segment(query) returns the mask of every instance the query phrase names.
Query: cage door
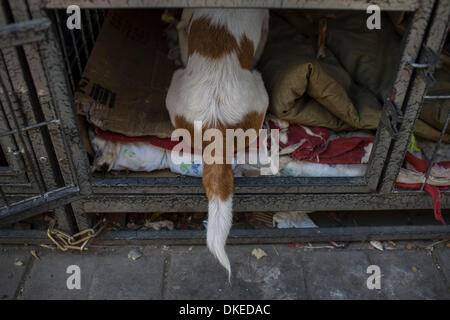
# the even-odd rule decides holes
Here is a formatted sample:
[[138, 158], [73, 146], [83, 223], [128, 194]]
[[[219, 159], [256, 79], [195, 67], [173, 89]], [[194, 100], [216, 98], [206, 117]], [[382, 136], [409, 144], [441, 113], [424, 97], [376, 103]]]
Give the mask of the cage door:
[[[13, 169], [18, 179], [6, 180], [5, 175], [0, 176], [0, 225], [14, 222], [64, 205], [89, 194], [91, 190], [89, 178], [89, 163], [80, 136], [63, 62], [56, 42], [52, 37], [50, 20], [44, 18], [18, 23], [7, 24], [5, 13], [0, 10], [0, 101], [2, 106], [0, 140], [7, 164], [5, 171]], [[15, 146], [11, 150], [21, 161], [11, 161], [11, 156], [4, 147]]]

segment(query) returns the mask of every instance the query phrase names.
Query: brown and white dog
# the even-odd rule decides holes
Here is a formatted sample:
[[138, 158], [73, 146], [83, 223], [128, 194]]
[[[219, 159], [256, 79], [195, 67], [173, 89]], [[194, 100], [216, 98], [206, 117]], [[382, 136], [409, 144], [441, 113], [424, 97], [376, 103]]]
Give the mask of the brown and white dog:
[[[269, 12], [264, 9], [185, 9], [178, 27], [181, 56], [186, 68], [177, 70], [173, 76], [166, 99], [166, 105], [172, 122], [175, 128], [181, 128], [189, 130], [192, 137], [194, 136], [194, 121], [202, 121], [203, 130], [214, 128], [223, 132], [225, 140], [225, 129], [253, 129], [257, 131], [261, 128], [268, 105], [268, 96], [260, 74], [252, 68], [261, 52], [267, 35]], [[225, 245], [232, 223], [232, 199], [234, 184], [232, 165], [223, 161], [223, 163], [204, 164], [202, 181], [209, 201], [208, 213], [207, 244], [209, 249], [226, 269], [230, 279], [231, 273], [230, 263], [225, 251]], [[224, 146], [228, 143], [224, 141]]]

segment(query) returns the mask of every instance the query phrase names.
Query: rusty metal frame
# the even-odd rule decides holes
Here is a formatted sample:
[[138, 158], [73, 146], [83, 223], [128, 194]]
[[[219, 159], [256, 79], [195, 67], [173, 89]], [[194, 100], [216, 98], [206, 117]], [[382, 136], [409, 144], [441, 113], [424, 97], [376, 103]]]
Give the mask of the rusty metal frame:
[[[52, 32], [48, 32], [51, 25], [51, 21], [44, 17], [36, 19], [27, 16], [28, 10], [19, 11], [10, 9], [8, 13], [4, 6], [0, 12], [0, 26], [10, 21], [21, 21], [1, 27], [0, 34], [2, 53], [6, 78], [1, 79], [2, 103], [10, 112], [8, 122], [13, 125], [12, 130], [2, 132], [2, 137], [14, 136], [19, 143], [20, 151], [24, 156], [26, 170], [32, 178], [28, 187], [33, 188], [30, 195], [23, 194], [28, 189], [15, 183], [6, 184], [7, 192], [2, 188], [2, 207], [0, 213], [0, 224], [8, 223], [49, 210], [55, 211], [61, 228], [70, 231], [76, 230], [72, 208], [65, 205], [77, 197], [90, 192], [88, 157], [80, 147], [81, 142], [79, 132], [67, 87], [63, 64], [61, 63], [59, 48], [55, 43]], [[13, 3], [12, 8], [14, 9], [27, 4], [21, 0]]]
[[[227, 241], [227, 245], [240, 244], [263, 244], [307, 242], [352, 241], [391, 240], [430, 239], [442, 239], [447, 237], [450, 232], [450, 226], [382, 226], [374, 227], [360, 226], [358, 227], [339, 227], [296, 229], [235, 230], [231, 230]], [[204, 245], [206, 234], [205, 230], [182, 230], [166, 231], [147, 230], [143, 231], [106, 231], [93, 241], [94, 246], [131, 245]], [[28, 231], [16, 230], [0, 230], [0, 243], [12, 245], [33, 244], [52, 244], [45, 231], [33, 230]]]
[[42, 5], [49, 9], [64, 9], [71, 5], [75, 4], [87, 9], [98, 8], [104, 9], [113, 8], [173, 8], [196, 7], [232, 7], [255, 8], [292, 9], [317, 9], [340, 10], [366, 10], [369, 4], [378, 5], [382, 10], [391, 11], [414, 11], [425, 3], [420, 0], [372, 0], [369, 2], [366, 0], [288, 0], [281, 1], [277, 0], [242, 0], [238, 1], [218, 0], [80, 0], [76, 1], [68, 0], [42, 0]]
[[[426, 88], [425, 82], [411, 64], [411, 60], [424, 64], [423, 44], [437, 52], [441, 50], [450, 5], [448, 1], [432, 0], [381, 0], [370, 2], [380, 6], [382, 10], [396, 10], [413, 11], [410, 26], [403, 40], [403, 48], [392, 84], [392, 94], [387, 99], [381, 116], [386, 119], [396, 105], [404, 116], [398, 124], [397, 137], [391, 136], [387, 121], [380, 123], [366, 176], [357, 178], [304, 178], [280, 177], [236, 178], [234, 211], [327, 210], [369, 210], [419, 208], [432, 208], [431, 198], [422, 192], [394, 192], [394, 184], [417, 117]], [[57, 106], [63, 106], [59, 119], [70, 124], [64, 134], [68, 141], [51, 132], [49, 137], [57, 155], [64, 156], [64, 148], [70, 149], [71, 154], [66, 163], [56, 162], [56, 167], [60, 170], [63, 181], [80, 188], [74, 192], [72, 206], [79, 229], [90, 227], [89, 212], [102, 212], [197, 211], [205, 211], [206, 201], [199, 178], [119, 178], [91, 176], [85, 151], [81, 145], [79, 131], [72, 113], [72, 94], [76, 85], [64, 71], [64, 57], [62, 45], [58, 39], [58, 29], [54, 29], [40, 43], [30, 42], [22, 46], [23, 54], [31, 70], [32, 80], [37, 88], [54, 92], [53, 96], [38, 96], [45, 120], [52, 119]], [[321, 9], [345, 9], [362, 10], [367, 8], [367, 0], [288, 0], [281, 2], [273, 0], [245, 0], [237, 4], [233, 2], [231, 6], [252, 7]], [[191, 0], [154, 1], [150, 0], [90, 0], [75, 2], [85, 9], [101, 8], [105, 9], [112, 8], [226, 6], [230, 5], [228, 1]], [[30, 29], [30, 21], [44, 21], [54, 9], [64, 9], [73, 2], [64, 0], [17, 0], [9, 2], [14, 21], [23, 23]], [[36, 75], [49, 71], [45, 67], [56, 63], [56, 67], [52, 67], [52, 75], [43, 80]], [[44, 204], [45, 208], [66, 203], [65, 199], [55, 199]], [[442, 207], [450, 207], [450, 196], [443, 194], [441, 199]], [[86, 45], [90, 39], [82, 33], [82, 41]], [[47, 179], [52, 179], [44, 169], [39, 168]], [[33, 214], [29, 211], [21, 217]], [[13, 197], [22, 197], [19, 193]]]
[[[375, 146], [371, 157], [365, 177], [314, 178], [296, 177], [257, 177], [235, 178], [236, 193], [324, 193], [363, 193], [376, 192], [380, 178], [392, 140], [385, 127], [381, 124], [377, 133]], [[412, 78], [412, 70], [408, 62], [409, 58], [417, 58], [433, 9], [434, 1], [417, 2], [397, 1], [378, 1], [373, 4], [379, 4], [382, 9], [391, 10], [400, 9], [414, 12], [411, 23], [403, 40], [403, 49], [398, 64], [396, 77], [393, 81], [393, 89], [397, 94], [395, 98], [395, 103], [402, 105], [409, 84]], [[144, 178], [137, 178], [108, 176], [104, 177], [94, 176], [93, 181], [93, 190], [94, 194], [105, 193], [123, 194], [128, 193], [180, 193], [199, 194], [203, 193], [201, 179], [184, 177]], [[334, 6], [342, 8], [360, 9], [368, 6], [359, 1], [329, 1], [325, 3], [320, 1], [298, 1], [292, 2], [254, 1], [250, 3], [232, 3], [231, 6], [263, 6], [275, 8], [282, 6], [288, 8], [329, 8]], [[140, 0], [130, 2], [117, 0], [113, 1], [77, 1], [81, 8], [112, 8], [135, 7], [195, 6], [200, 5], [193, 1], [169, 1], [159, 2]], [[58, 9], [65, 8], [67, 1], [49, 1], [45, 3], [45, 8]], [[224, 6], [231, 5], [226, 2], [215, 1], [211, 6], [219, 5]], [[383, 114], [385, 118], [390, 105], [387, 101], [383, 109]], [[210, 5], [202, 2], [202, 6]], [[68, 72], [72, 72], [69, 67]]]
[[[408, 90], [406, 99], [402, 109], [404, 116], [403, 122], [400, 125], [398, 137], [394, 141], [388, 156], [387, 161], [386, 169], [383, 173], [381, 183], [380, 192], [386, 194], [394, 191], [395, 180], [399, 172], [405, 156], [407, 147], [414, 129], [416, 121], [420, 113], [428, 85], [427, 80], [424, 76], [421, 70], [414, 70], [410, 63], [410, 72], [414, 72], [415, 75], [411, 86]], [[441, 52], [449, 26], [450, 8], [450, 1], [438, 1], [435, 6], [430, 26], [427, 31], [427, 35], [418, 58], [418, 63], [428, 65], [429, 72], [433, 72], [435, 66], [428, 61], [428, 56], [426, 51], [431, 50], [438, 54]], [[412, 60], [417, 60], [413, 56]]]

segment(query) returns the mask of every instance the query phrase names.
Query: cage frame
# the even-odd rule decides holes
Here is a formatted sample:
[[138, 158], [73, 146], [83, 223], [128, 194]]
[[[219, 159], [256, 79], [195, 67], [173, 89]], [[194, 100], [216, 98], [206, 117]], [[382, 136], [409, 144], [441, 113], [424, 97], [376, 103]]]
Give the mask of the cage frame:
[[[426, 95], [427, 81], [411, 62], [424, 65], [428, 64], [431, 72], [434, 68], [424, 50], [425, 46], [437, 53], [441, 52], [450, 13], [450, 3], [440, 0], [428, 1], [380, 0], [369, 3], [379, 5], [382, 10], [401, 10], [414, 12], [408, 30], [403, 39], [402, 52], [392, 84], [392, 93], [385, 102], [366, 176], [359, 178], [302, 178], [282, 177], [236, 178], [234, 202], [234, 211], [288, 211], [297, 209], [306, 210], [373, 210], [396, 209], [428, 209], [433, 207], [433, 200], [421, 190], [417, 191], [395, 190], [395, 182], [401, 166], [423, 101]], [[0, 224], [16, 221], [49, 210], [56, 210], [58, 218], [68, 228], [84, 229], [92, 225], [88, 213], [164, 211], [168, 212], [189, 211], [194, 212], [207, 211], [207, 201], [199, 178], [182, 177], [178, 178], [116, 178], [91, 176], [85, 150], [79, 140], [79, 127], [73, 115], [62, 114], [64, 122], [70, 122], [70, 129], [60, 138], [49, 130], [49, 141], [41, 143], [33, 141], [33, 147], [50, 158], [48, 147], [54, 148], [54, 153], [82, 166], [76, 168], [53, 161], [48, 168], [37, 162], [36, 166], [49, 185], [57, 179], [55, 171], [59, 171], [66, 185], [76, 180], [71, 191], [59, 190], [58, 195], [48, 195], [40, 205], [22, 205], [19, 211], [9, 209], [0, 211]], [[20, 46], [33, 74], [51, 62], [53, 78], [58, 84], [52, 88], [59, 105], [64, 105], [67, 113], [73, 102], [70, 90], [70, 80], [65, 73], [62, 49], [56, 38], [57, 30], [49, 26], [49, 33], [38, 29], [32, 24], [39, 21], [44, 25], [50, 21], [47, 11], [67, 8], [71, 1], [61, 0], [16, 0], [9, 3], [15, 26], [22, 23], [19, 37], [0, 36], [1, 46]], [[76, 3], [83, 9], [197, 7], [254, 7], [312, 9], [366, 10], [368, 3], [364, 0], [333, 0], [325, 2], [318, 0], [288, 0], [284, 1], [266, 0], [223, 1], [219, 0], [178, 0], [162, 1], [140, 0], [83, 0]], [[395, 123], [388, 119], [394, 106], [399, 110], [403, 120]], [[447, 191], [441, 194], [441, 207], [450, 209], [450, 198]], [[23, 190], [16, 192], [10, 188], [7, 195], [13, 198], [25, 198]], [[54, 120], [50, 116], [54, 109], [46, 107], [42, 111], [47, 122]], [[34, 86], [41, 87], [53, 85], [34, 77]], [[47, 53], [46, 59], [37, 56], [40, 49]], [[38, 100], [42, 107], [50, 101]], [[393, 136], [389, 126], [399, 132]], [[77, 226], [70, 224], [74, 216]]]

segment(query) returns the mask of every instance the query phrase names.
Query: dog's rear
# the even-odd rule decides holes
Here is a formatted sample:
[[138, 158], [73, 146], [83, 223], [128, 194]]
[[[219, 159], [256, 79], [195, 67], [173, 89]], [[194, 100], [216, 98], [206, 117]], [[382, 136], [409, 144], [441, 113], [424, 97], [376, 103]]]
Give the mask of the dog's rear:
[[[181, 24], [188, 29], [186, 37], [180, 36], [181, 53], [187, 67], [174, 73], [167, 97], [166, 102], [174, 127], [187, 129], [194, 135], [194, 121], [202, 121], [203, 130], [211, 128], [219, 129], [225, 139], [225, 129], [260, 129], [268, 106], [268, 97], [260, 74], [253, 69], [256, 54], [260, 54], [264, 39], [263, 26], [267, 27], [268, 11], [261, 9], [195, 9], [184, 12]], [[225, 244], [232, 222], [233, 173], [231, 164], [226, 162], [225, 151], [221, 157], [222, 163], [204, 164], [203, 175], [203, 183], [209, 202], [208, 214], [207, 243], [210, 250], [231, 275], [230, 263], [225, 251]], [[228, 145], [224, 140], [223, 146]]]

